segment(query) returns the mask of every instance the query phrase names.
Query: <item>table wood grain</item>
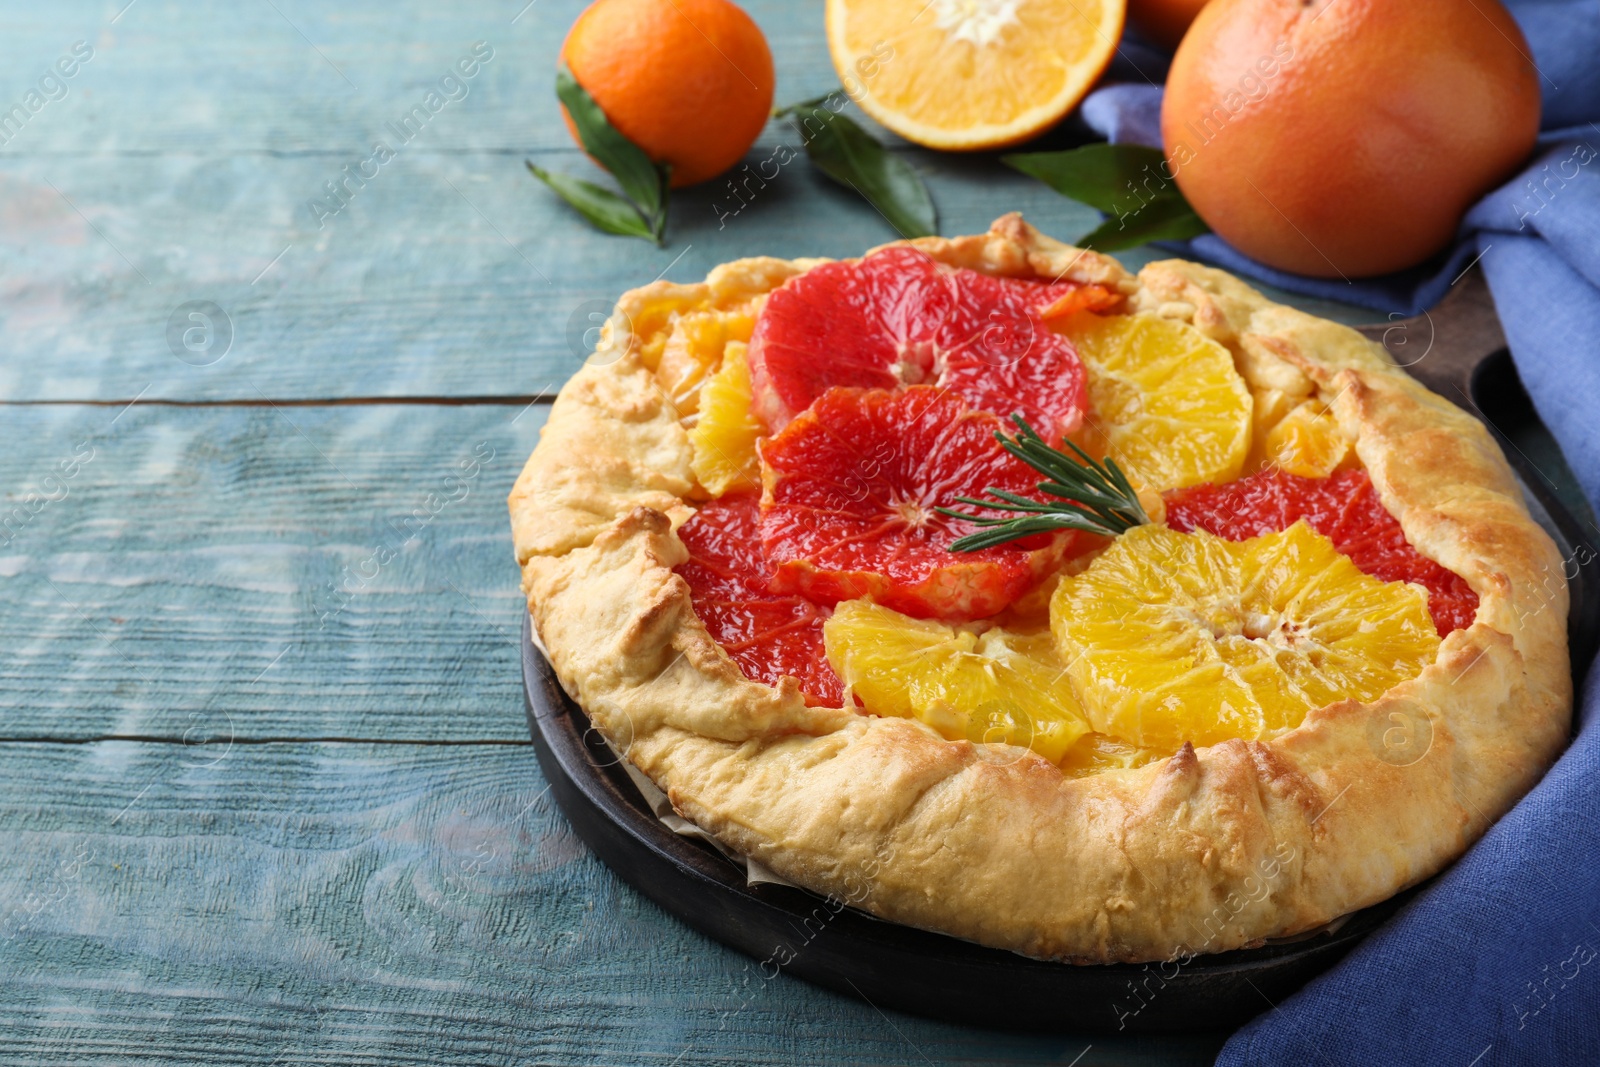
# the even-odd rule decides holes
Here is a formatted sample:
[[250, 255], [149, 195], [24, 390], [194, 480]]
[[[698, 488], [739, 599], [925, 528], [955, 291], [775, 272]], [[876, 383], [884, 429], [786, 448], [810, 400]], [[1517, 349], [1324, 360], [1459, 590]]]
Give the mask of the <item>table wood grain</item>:
[[[0, 394], [9, 399], [217, 399], [539, 395], [555, 391], [586, 353], [582, 326], [622, 290], [657, 279], [693, 280], [718, 263], [747, 254], [846, 256], [898, 236], [870, 206], [809, 168], [788, 125], [773, 121], [748, 157], [757, 166], [785, 144], [796, 158], [769, 181], [749, 180], [736, 198], [727, 179], [674, 193], [667, 248], [596, 234], [526, 173], [523, 160], [606, 180], [570, 143], [551, 92], [557, 43], [582, 5], [578, 0], [538, 0], [513, 21], [522, 3], [464, 8], [367, 2], [325, 11], [302, 1], [193, 9], [141, 0], [111, 25], [99, 5], [71, 5], [47, 20], [34, 13], [0, 45], [0, 68], [17, 72], [16, 92], [79, 39], [96, 51], [51, 101], [0, 148], [0, 202], [5, 202], [8, 239], [0, 253], [8, 344], [31, 359], [0, 364]], [[1052, 233], [1071, 239], [1096, 225], [1095, 214], [983, 156], [942, 155], [898, 144], [931, 185], [945, 233], [980, 232], [998, 214], [1015, 208]], [[776, 45], [778, 102], [796, 102], [836, 86], [822, 35], [820, 4], [771, 1], [747, 5]], [[228, 355], [200, 368], [174, 359], [166, 334], [170, 316], [188, 301], [211, 301], [227, 313], [233, 334]], [[393, 125], [479, 40], [494, 56], [408, 144], [394, 136]], [[382, 139], [396, 154], [371, 180], [348, 185], [348, 205], [329, 217], [307, 207]]]
[[[0, 137], [0, 590], [0, 1063], [1125, 1064], [1209, 1062], [1222, 1038], [1028, 1037], [889, 1014], [786, 977], [762, 980], [751, 962], [669, 919], [594, 861], [552, 806], [527, 738], [516, 658], [521, 605], [503, 501], [559, 387], [586, 353], [582, 333], [620, 291], [661, 277], [689, 281], [742, 254], [846, 256], [896, 236], [879, 215], [796, 160], [739, 204], [722, 181], [675, 194], [665, 248], [594, 233], [524, 172], [524, 159], [601, 179], [562, 129], [551, 88], [558, 45], [582, 0], [198, 4], [118, 0], [10, 3], [0, 38], [0, 109], [20, 100], [79, 42], [93, 53]], [[928, 178], [946, 234], [978, 231], [1012, 208], [1064, 239], [1088, 231], [1096, 217], [984, 156], [939, 156], [884, 137]], [[775, 48], [780, 103], [832, 89], [819, 2], [749, 0]], [[332, 216], [309, 203], [363, 158], [478, 40], [494, 50], [481, 71]], [[220, 308], [202, 345], [173, 345], [200, 301]], [[796, 136], [774, 122], [748, 157], [757, 164]], [[1342, 305], [1294, 302], [1347, 322], [1366, 316]]]
[[11, 492], [0, 512], [0, 573], [7, 593], [0, 617], [0, 737], [84, 740], [108, 736], [178, 739], [187, 731], [226, 732], [243, 739], [526, 740], [517, 657], [522, 603], [506, 517], [505, 496], [536, 440], [548, 409], [542, 404], [284, 406], [276, 404], [180, 407], [144, 401], [131, 406], [0, 406], [0, 480]]
[[571, 832], [545, 790], [531, 745], [241, 744], [214, 739], [183, 746], [127, 742], [0, 744], [0, 817], [11, 857], [0, 870], [0, 1062], [112, 1064], [148, 1057], [169, 1062], [443, 1064], [493, 1063], [742, 1064], [1020, 1063], [1139, 1064], [1207, 1059], [1217, 1038], [1123, 1040], [1022, 1036], [893, 1015], [786, 977], [764, 980], [754, 961], [691, 932], [612, 877]]

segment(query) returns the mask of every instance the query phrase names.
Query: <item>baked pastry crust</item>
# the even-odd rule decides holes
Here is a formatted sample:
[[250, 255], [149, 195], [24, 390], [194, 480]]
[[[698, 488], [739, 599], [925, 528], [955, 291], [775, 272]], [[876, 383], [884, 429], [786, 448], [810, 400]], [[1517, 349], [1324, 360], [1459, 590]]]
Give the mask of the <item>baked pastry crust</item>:
[[1567, 738], [1572, 698], [1566, 639], [1567, 593], [1558, 549], [1529, 515], [1504, 456], [1480, 423], [1415, 382], [1355, 330], [1274, 303], [1227, 273], [1176, 259], [1150, 264], [1133, 277], [1112, 259], [1053, 241], [1011, 214], [982, 235], [911, 242], [940, 261], [1001, 275], [1069, 278], [1116, 287], [1132, 309], [1187, 321], [1228, 348], [1252, 389], [1280, 389], [1326, 401], [1409, 540], [1421, 553], [1463, 576], [1480, 597], [1476, 623], [1444, 638], [1435, 663], [1372, 703], [1342, 702], [1309, 713], [1301, 726], [1269, 741], [1232, 740], [1137, 768], [1074, 778], [1021, 748], [946, 740], [918, 721], [807, 706], [793, 678], [774, 688], [747, 679], [696, 619], [687, 584], [670, 569], [687, 556], [674, 530], [694, 512], [690, 442], [674, 408], [641, 358], [643, 324], [672, 306], [718, 305], [772, 289], [815, 261], [742, 260], [719, 267], [699, 286], [659, 282], [623, 295], [590, 362], [563, 388], [508, 503], [529, 609], [560, 681], [606, 736], [666, 792], [677, 812], [784, 877], [882, 917], [1033, 956], [1081, 962], [1144, 961], [1232, 949], [1315, 928], [1430, 876], [1463, 851], [1538, 780]]

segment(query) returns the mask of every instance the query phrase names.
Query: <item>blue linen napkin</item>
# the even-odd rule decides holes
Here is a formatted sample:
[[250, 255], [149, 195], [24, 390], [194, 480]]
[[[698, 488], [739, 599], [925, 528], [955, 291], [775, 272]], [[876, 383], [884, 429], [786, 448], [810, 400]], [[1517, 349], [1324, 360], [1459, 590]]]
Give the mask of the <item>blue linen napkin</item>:
[[[1338, 966], [1238, 1030], [1216, 1061], [1223, 1065], [1445, 1064], [1472, 1067], [1506, 1064], [1600, 1064], [1600, 671], [1592, 671], [1580, 703], [1581, 733], [1544, 780], [1455, 865]], [[1520, 375], [1540, 415], [1563, 449], [1590, 503], [1600, 512], [1600, 58], [1600, 0], [1513, 1], [1508, 4], [1529, 41], [1544, 93], [1540, 147], [1530, 167], [1470, 209], [1453, 247], [1418, 269], [1352, 282], [1293, 276], [1253, 261], [1213, 234], [1167, 245], [1182, 256], [1204, 260], [1286, 290], [1408, 315], [1434, 304], [1474, 259], [1482, 264]], [[1082, 120], [1111, 141], [1159, 145], [1160, 86], [1116, 84], [1098, 90], [1083, 103]], [[1163, 59], [1127, 47], [1116, 71], [1160, 78]]]

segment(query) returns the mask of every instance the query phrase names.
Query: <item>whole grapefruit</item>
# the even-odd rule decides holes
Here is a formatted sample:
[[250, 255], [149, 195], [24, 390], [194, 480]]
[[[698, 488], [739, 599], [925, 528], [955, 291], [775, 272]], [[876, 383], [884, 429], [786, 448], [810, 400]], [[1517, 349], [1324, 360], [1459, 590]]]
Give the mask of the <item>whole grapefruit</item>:
[[[671, 186], [690, 186], [726, 171], [746, 153], [766, 124], [773, 101], [774, 73], [770, 50], [760, 29], [742, 9], [727, 0], [596, 0], [571, 26], [561, 51], [561, 60], [614, 126], [655, 161], [671, 164]], [[577, 141], [577, 132], [563, 110], [569, 131]]]
[[1541, 115], [1539, 77], [1519, 27], [1498, 0], [1445, 0], [1400, 4], [1373, 0], [1214, 0], [1201, 11], [1175, 54], [1162, 111], [1163, 146], [1178, 186], [1203, 219], [1237, 249], [1273, 267], [1318, 277], [1368, 276], [1413, 266], [1447, 245], [1468, 205], [1510, 176], [1533, 148]]

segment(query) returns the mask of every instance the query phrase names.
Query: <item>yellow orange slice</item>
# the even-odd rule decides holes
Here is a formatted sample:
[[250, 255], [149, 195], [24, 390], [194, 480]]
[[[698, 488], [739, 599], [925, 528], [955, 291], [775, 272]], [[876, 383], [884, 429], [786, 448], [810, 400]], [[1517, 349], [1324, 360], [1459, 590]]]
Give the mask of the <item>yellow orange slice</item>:
[[752, 411], [752, 389], [744, 342], [727, 341], [721, 367], [702, 385], [698, 400], [698, 419], [688, 433], [693, 450], [691, 466], [702, 486], [715, 498], [735, 489], [757, 490], [761, 485], [761, 472], [756, 443], [765, 431]]
[[827, 0], [826, 19], [830, 52], [844, 88], [876, 121], [912, 141], [938, 149], [971, 150], [999, 147], [1021, 141], [1056, 123], [1085, 95], [1112, 57], [1122, 30], [1125, 0]]
[[1101, 315], [1079, 312], [1051, 324], [1074, 342], [1087, 370], [1091, 428], [1101, 439], [1097, 444], [1122, 467], [1136, 486], [1159, 491], [1238, 478], [1251, 447], [1253, 399], [1228, 350], [1185, 323], [1149, 315]]
[[701, 387], [709, 376], [721, 365], [726, 347], [731, 342], [748, 342], [754, 323], [756, 311], [746, 306], [722, 310], [698, 310], [679, 315], [672, 322], [666, 334], [656, 369], [657, 380], [670, 397], [681, 418], [687, 419], [697, 412]]
[[1295, 407], [1273, 426], [1266, 436], [1263, 447], [1262, 465], [1276, 466], [1289, 473], [1302, 477], [1321, 478], [1351, 464], [1354, 460], [1352, 443], [1342, 432], [1333, 416], [1319, 402], [1308, 400]]
[[1112, 770], [1134, 769], [1172, 753], [1137, 745], [1102, 733], [1090, 732], [1079, 739], [1060, 762], [1061, 769], [1068, 777], [1080, 777]]
[[865, 600], [843, 602], [823, 627], [828, 662], [871, 713], [921, 719], [949, 740], [1004, 743], [1031, 749], [1052, 762], [1058, 762], [1088, 730], [1049, 632], [1025, 636], [994, 627], [980, 634], [934, 621], [915, 619]]
[[1439, 642], [1421, 586], [1366, 576], [1326, 538], [1301, 521], [1283, 531], [1237, 542], [1155, 526], [1139, 526], [1122, 535], [1081, 574], [1063, 578], [1051, 602], [1052, 627], [1086, 718], [1096, 730], [1135, 744], [1170, 752], [1188, 740], [1200, 747], [1230, 738], [1261, 739], [1297, 726], [1308, 711], [1342, 699], [1371, 700], [1418, 673], [1434, 658]]

